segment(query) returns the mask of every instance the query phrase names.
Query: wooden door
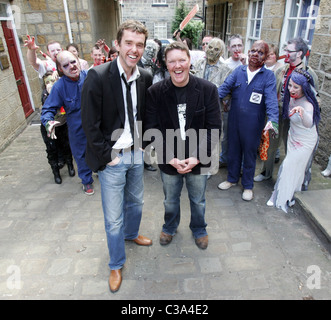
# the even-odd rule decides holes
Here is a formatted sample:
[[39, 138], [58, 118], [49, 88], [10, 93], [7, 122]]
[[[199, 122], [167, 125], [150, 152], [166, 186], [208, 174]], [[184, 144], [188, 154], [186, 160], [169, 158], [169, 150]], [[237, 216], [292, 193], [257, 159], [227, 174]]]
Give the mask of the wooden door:
[[10, 59], [13, 69], [15, 78], [24, 112], [26, 118], [33, 113], [33, 109], [28, 92], [24, 76], [22, 71], [22, 67], [15, 40], [14, 34], [12, 28], [10, 28], [11, 22], [9, 21], [1, 21], [2, 26], [4, 34], [8, 49]]

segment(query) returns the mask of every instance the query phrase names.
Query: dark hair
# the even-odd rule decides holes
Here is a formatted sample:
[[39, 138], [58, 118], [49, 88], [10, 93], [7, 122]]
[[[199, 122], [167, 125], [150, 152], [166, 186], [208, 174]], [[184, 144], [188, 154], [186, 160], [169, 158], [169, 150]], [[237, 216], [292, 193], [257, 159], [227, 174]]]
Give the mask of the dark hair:
[[145, 40], [144, 44], [146, 45], [146, 43], [148, 36], [148, 31], [144, 24], [138, 21], [134, 20], [127, 20], [120, 25], [117, 32], [117, 36], [116, 39], [119, 45], [121, 43], [122, 35], [123, 37], [124, 30], [130, 30], [134, 32], [135, 32], [146, 35], [145, 36]]
[[302, 38], [298, 37], [299, 38], [295, 38], [288, 40], [287, 44], [294, 44], [295, 46], [295, 50], [298, 51], [302, 51], [301, 59], [303, 59], [305, 56], [308, 50], [308, 48], [307, 44]]
[[188, 57], [190, 57], [190, 53], [188, 47], [183, 42], [179, 41], [175, 41], [171, 43], [165, 48], [164, 56], [165, 54], [165, 61], [167, 58], [168, 51], [169, 52], [176, 49], [183, 51], [185, 51], [187, 53]]
[[108, 53], [108, 57], [109, 59], [111, 55], [117, 52], [118, 52], [115, 46], [112, 46], [109, 51]]
[[185, 38], [181, 41], [186, 41], [187, 47], [188, 45], [189, 50], [192, 50], [192, 43], [191, 39], [187, 38]]

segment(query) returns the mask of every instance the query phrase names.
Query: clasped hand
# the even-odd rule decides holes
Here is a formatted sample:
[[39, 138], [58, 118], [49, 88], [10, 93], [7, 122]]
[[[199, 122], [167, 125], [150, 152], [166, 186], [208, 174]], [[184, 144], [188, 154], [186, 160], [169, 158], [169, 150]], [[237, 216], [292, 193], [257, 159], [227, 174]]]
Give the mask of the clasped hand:
[[185, 174], [191, 172], [194, 167], [201, 162], [197, 159], [198, 158], [192, 157], [182, 160], [177, 159], [179, 158], [174, 158], [168, 163], [171, 165], [176, 169], [179, 174]]
[[289, 116], [290, 117], [294, 115], [295, 113], [299, 113], [299, 115], [302, 119], [303, 117], [304, 110], [301, 106], [297, 106], [297, 107], [292, 108], [290, 113]]

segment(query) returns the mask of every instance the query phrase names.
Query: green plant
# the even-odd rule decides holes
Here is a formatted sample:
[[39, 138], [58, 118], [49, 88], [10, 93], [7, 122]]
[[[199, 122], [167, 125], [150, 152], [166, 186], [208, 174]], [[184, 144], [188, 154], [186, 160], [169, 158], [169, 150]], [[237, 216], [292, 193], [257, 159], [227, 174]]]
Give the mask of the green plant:
[[[200, 20], [191, 20], [181, 32], [181, 38], [189, 38], [192, 42], [195, 47], [197, 47], [201, 36], [202, 31], [204, 28], [204, 23]], [[189, 13], [190, 9], [188, 9], [185, 3], [186, 2], [179, 2], [178, 6], [177, 6], [175, 11], [175, 15], [172, 22], [172, 27], [171, 29], [173, 34], [177, 29], [178, 29], [180, 24], [185, 17]]]

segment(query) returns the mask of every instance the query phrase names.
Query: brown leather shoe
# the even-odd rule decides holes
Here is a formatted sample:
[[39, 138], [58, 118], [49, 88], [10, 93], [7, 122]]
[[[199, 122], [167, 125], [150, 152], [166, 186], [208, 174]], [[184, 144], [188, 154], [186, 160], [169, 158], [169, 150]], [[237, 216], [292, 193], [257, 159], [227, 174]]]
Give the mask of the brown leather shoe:
[[165, 245], [169, 244], [172, 240], [173, 236], [169, 234], [167, 234], [162, 231], [160, 235], [160, 243], [161, 245]]
[[152, 240], [148, 238], [141, 235], [137, 235], [139, 236], [135, 239], [133, 239], [134, 242], [139, 245], [144, 246], [148, 246], [152, 245]]
[[113, 291], [113, 293], [119, 290], [122, 281], [121, 270], [122, 269], [117, 269], [119, 270], [111, 270], [110, 276], [109, 279], [109, 286], [112, 293]]
[[206, 235], [206, 236], [195, 239], [195, 242], [197, 246], [201, 249], [206, 249], [208, 245], [208, 235]]

